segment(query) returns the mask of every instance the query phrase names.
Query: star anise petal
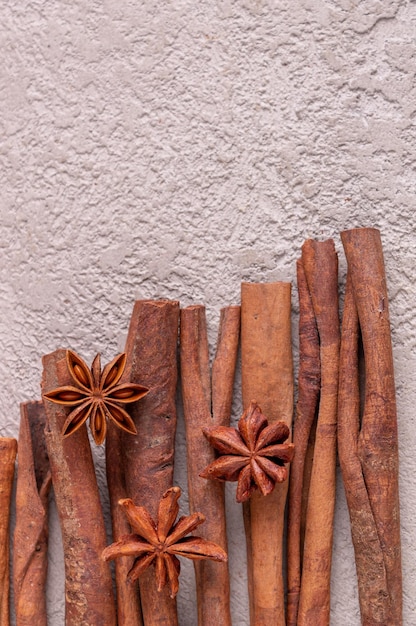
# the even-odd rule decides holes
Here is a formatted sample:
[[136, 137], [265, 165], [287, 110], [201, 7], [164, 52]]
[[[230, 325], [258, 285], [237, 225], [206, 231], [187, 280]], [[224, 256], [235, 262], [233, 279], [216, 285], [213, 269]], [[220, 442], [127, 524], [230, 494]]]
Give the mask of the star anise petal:
[[43, 395], [52, 402], [68, 406], [75, 406], [84, 402], [90, 395], [81, 390], [75, 387], [71, 386], [64, 386], [55, 389]]
[[151, 553], [137, 558], [134, 563], [128, 574], [129, 581], [135, 582], [146, 570], [150, 565], [155, 558], [156, 554], [155, 553]]
[[145, 541], [142, 541], [140, 537], [136, 534], [123, 535], [118, 541], [117, 541], [105, 548], [102, 553], [102, 558], [106, 561], [112, 560], [120, 556], [141, 556], [155, 551], [155, 548]]
[[238, 481], [236, 493], [236, 500], [240, 503], [244, 502], [250, 498], [253, 491], [255, 490], [256, 486], [252, 478], [250, 463], [241, 470], [238, 477]]
[[258, 451], [256, 457], [264, 457], [273, 458], [284, 463], [292, 461], [295, 451], [294, 444], [291, 443], [287, 444], [277, 444], [268, 446]]
[[103, 409], [103, 406], [100, 404], [95, 404], [92, 412], [90, 418], [90, 426], [92, 435], [96, 445], [101, 445], [105, 439], [107, 431], [106, 413]]
[[205, 521], [205, 516], [201, 513], [197, 512], [187, 516], [182, 516], [172, 528], [165, 542], [166, 548], [176, 543], [196, 528]]
[[123, 404], [135, 402], [143, 397], [148, 393], [149, 389], [145, 387], [138, 384], [124, 383], [113, 388], [112, 386], [110, 390], [105, 390], [104, 393], [105, 402], [108, 402], [110, 399], [119, 403], [123, 403]]
[[160, 501], [158, 511], [158, 517], [157, 532], [160, 543], [164, 543], [176, 519], [179, 512], [179, 506], [178, 501], [182, 492], [179, 487], [172, 487], [165, 492]]
[[84, 403], [78, 406], [72, 411], [68, 415], [62, 429], [62, 435], [66, 437], [74, 433], [86, 422], [89, 417], [93, 407], [92, 400], [87, 399]]
[[268, 459], [263, 457], [257, 457], [257, 463], [266, 474], [275, 482], [280, 483], [285, 481], [287, 477], [287, 468], [283, 465], [281, 466], [274, 463]]
[[265, 496], [268, 495], [273, 491], [275, 483], [271, 480], [269, 476], [265, 473], [253, 457], [250, 464], [251, 468], [251, 472], [255, 483], [264, 497]]
[[199, 560], [209, 558], [216, 561], [223, 561], [227, 560], [226, 552], [218, 545], [199, 537], [187, 537], [176, 543], [168, 548], [169, 553], [185, 556], [194, 560]]
[[281, 443], [287, 440], [291, 431], [284, 421], [279, 421], [268, 426], [261, 432], [259, 436], [255, 447], [255, 451], [259, 450], [272, 443]]
[[223, 481], [230, 481], [232, 482], [238, 480], [239, 474], [243, 467], [249, 463], [249, 458], [241, 456], [221, 456], [215, 460], [198, 475], [203, 478], [214, 478]]
[[252, 401], [249, 407], [243, 414], [238, 423], [238, 429], [242, 437], [250, 451], [254, 451], [259, 434], [268, 424], [266, 417], [262, 413], [260, 408], [256, 402]]
[[233, 428], [222, 426], [210, 429], [203, 428], [203, 433], [211, 445], [222, 454], [231, 454], [246, 455], [250, 453], [240, 434]]
[[66, 356], [67, 366], [70, 374], [74, 382], [80, 387], [87, 392], [91, 391], [93, 387], [93, 380], [91, 372], [84, 360], [77, 354], [71, 350], [66, 350]]
[[174, 598], [178, 592], [179, 586], [180, 560], [176, 556], [168, 554], [163, 554], [164, 557], [168, 575], [170, 591], [170, 597]]
[[112, 361], [105, 366], [101, 375], [100, 390], [105, 390], [107, 391], [117, 385], [123, 374], [125, 368], [127, 357], [126, 353], [121, 353], [115, 357]]
[[137, 430], [133, 420], [126, 410], [120, 407], [112, 402], [106, 401], [104, 405], [105, 413], [108, 419], [112, 420], [117, 426], [126, 432], [133, 434], [137, 434]]
[[119, 504], [123, 509], [129, 523], [133, 530], [139, 535], [147, 540], [151, 544], [154, 546], [159, 544], [155, 523], [146, 508], [135, 506], [132, 500], [128, 498], [119, 500]]

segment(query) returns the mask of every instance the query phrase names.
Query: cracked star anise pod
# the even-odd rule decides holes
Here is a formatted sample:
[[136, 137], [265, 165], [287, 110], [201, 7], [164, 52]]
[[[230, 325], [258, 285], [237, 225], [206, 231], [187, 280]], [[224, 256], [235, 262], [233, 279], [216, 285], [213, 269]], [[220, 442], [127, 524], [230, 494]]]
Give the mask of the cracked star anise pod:
[[69, 436], [81, 427], [89, 417], [91, 431], [96, 445], [102, 444], [106, 436], [108, 419], [125, 431], [132, 434], [137, 434], [134, 422], [127, 412], [119, 404], [131, 403], [140, 399], [148, 393], [148, 388], [141, 385], [130, 383], [118, 384], [124, 372], [126, 361], [126, 354], [122, 353], [117, 356], [101, 370], [100, 353], [95, 356], [90, 369], [82, 358], [71, 350], [67, 350], [66, 355], [67, 365], [71, 378], [76, 386], [63, 386], [44, 394], [45, 398], [52, 402], [63, 405], [76, 407], [69, 414], [63, 426], [62, 432], [63, 436]]
[[270, 425], [256, 402], [252, 401], [249, 407], [243, 414], [238, 423], [238, 429], [223, 426], [202, 430], [210, 443], [221, 455], [199, 475], [204, 478], [217, 479], [223, 481], [238, 481], [236, 496], [237, 502], [243, 502], [250, 498], [251, 494], [258, 488], [263, 495], [267, 495], [272, 492], [276, 483], [283, 482], [287, 477], [286, 463], [292, 460], [295, 446], [291, 443], [285, 443], [290, 433], [288, 426], [284, 422], [279, 421]]
[[165, 492], [159, 504], [157, 522], [153, 520], [146, 508], [135, 505], [131, 499], [125, 499], [119, 500], [119, 504], [123, 509], [133, 533], [122, 537], [116, 542], [105, 548], [102, 554], [103, 559], [107, 561], [122, 556], [132, 556], [136, 557], [128, 576], [131, 581], [136, 581], [150, 565], [154, 562], [157, 587], [159, 592], [169, 583], [170, 595], [173, 599], [178, 592], [179, 582], [180, 563], [177, 557], [181, 556], [195, 560], [210, 559], [217, 561], [227, 561], [227, 553], [217, 544], [196, 536], [185, 537], [205, 520], [205, 516], [201, 512], [179, 518], [175, 523], [179, 510], [178, 501], [182, 492], [179, 487], [172, 487]]

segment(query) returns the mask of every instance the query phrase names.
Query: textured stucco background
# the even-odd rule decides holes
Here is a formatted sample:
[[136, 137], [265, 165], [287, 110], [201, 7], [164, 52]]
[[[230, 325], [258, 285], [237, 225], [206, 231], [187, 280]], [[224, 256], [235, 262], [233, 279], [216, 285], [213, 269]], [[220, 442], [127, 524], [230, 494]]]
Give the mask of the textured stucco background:
[[[347, 270], [338, 231], [355, 226], [371, 225], [381, 229], [388, 278], [397, 385], [399, 418], [405, 625], [416, 624], [416, 580], [415, 383], [416, 342], [414, 261], [415, 225], [416, 2], [409, 0], [140, 0], [12, 0], [0, 4], [1, 71], [0, 76], [0, 251], [1, 436], [17, 436], [20, 402], [38, 397], [42, 354], [69, 345], [89, 360], [100, 350], [105, 362], [123, 347], [134, 298], [178, 298], [182, 304], [206, 303], [212, 348], [215, 341], [220, 306], [239, 302], [240, 281], [295, 280], [295, 260], [306, 237], [334, 238], [340, 257], [341, 290]], [[360, 625], [348, 515], [340, 482], [335, 523], [331, 625], [356, 626]], [[227, 489], [234, 626], [248, 625], [244, 543], [241, 513]], [[63, 574], [59, 531], [53, 504], [48, 599], [51, 626], [63, 625]], [[179, 602], [181, 625], [195, 626], [192, 566], [185, 563]], [[176, 482], [186, 488], [183, 424], [179, 421]], [[293, 342], [297, 344], [297, 296], [293, 289]], [[104, 467], [102, 449], [95, 452], [102, 488]], [[241, 409], [237, 379], [234, 419]]]

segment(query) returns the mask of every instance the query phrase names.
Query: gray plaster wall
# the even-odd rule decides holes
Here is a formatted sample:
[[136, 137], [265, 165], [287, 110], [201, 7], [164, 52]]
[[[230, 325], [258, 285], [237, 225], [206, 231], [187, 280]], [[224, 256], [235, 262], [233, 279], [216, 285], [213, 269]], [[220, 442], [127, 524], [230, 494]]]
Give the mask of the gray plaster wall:
[[[0, 435], [17, 436], [20, 402], [40, 397], [41, 355], [61, 346], [74, 348], [89, 361], [100, 350], [106, 363], [123, 347], [134, 298], [178, 298], [182, 305], [206, 303], [212, 349], [215, 342], [220, 306], [239, 302], [240, 281], [295, 280], [295, 261], [305, 238], [334, 238], [340, 257], [340, 286], [344, 285], [346, 266], [338, 231], [351, 227], [371, 225], [381, 229], [388, 279], [399, 410], [401, 515], [403, 551], [405, 626], [416, 624], [415, 585], [416, 492], [414, 451], [416, 339], [414, 262], [415, 224], [416, 2], [409, 0], [157, 0], [11, 0], [0, 5], [0, 223], [0, 350]], [[356, 626], [360, 624], [348, 515], [340, 479], [335, 522], [331, 622], [332, 626]], [[234, 626], [248, 625], [244, 537], [240, 512], [231, 486], [227, 489]], [[63, 625], [63, 571], [59, 528], [52, 502], [48, 599], [50, 626]], [[184, 563], [179, 603], [181, 625], [195, 626], [193, 567]], [[185, 490], [183, 509], [187, 508], [184, 430], [180, 415], [175, 481]], [[107, 520], [103, 450], [94, 451]], [[293, 289], [293, 344], [297, 346], [297, 296]], [[237, 420], [241, 407], [238, 378], [233, 418]]]

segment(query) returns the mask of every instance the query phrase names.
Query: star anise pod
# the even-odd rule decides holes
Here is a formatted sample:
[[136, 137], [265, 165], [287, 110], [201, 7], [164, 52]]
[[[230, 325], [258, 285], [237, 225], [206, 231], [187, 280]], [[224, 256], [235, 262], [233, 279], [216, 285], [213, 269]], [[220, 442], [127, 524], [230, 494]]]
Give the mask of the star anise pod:
[[119, 500], [119, 504], [123, 509], [133, 533], [122, 537], [116, 542], [105, 548], [102, 554], [103, 559], [107, 561], [122, 556], [132, 556], [136, 557], [128, 576], [131, 581], [136, 581], [153, 562], [155, 566], [157, 588], [160, 592], [168, 582], [172, 599], [178, 592], [179, 582], [180, 562], [177, 556], [181, 556], [195, 560], [210, 559], [217, 561], [227, 561], [227, 555], [221, 547], [214, 543], [197, 536], [185, 537], [198, 526], [205, 521], [205, 516], [201, 513], [195, 513], [189, 516], [182, 516], [175, 522], [179, 509], [178, 501], [182, 492], [179, 487], [172, 487], [165, 492], [159, 504], [157, 522], [153, 520], [146, 508], [135, 505], [131, 499], [125, 499]]
[[101, 370], [101, 364], [100, 353], [95, 356], [90, 369], [82, 358], [70, 349], [66, 353], [67, 366], [72, 379], [76, 386], [63, 386], [46, 393], [44, 397], [54, 403], [76, 407], [69, 414], [63, 426], [62, 432], [63, 436], [69, 436], [80, 428], [89, 417], [91, 431], [96, 444], [100, 445], [104, 441], [107, 430], [107, 419], [112, 420], [118, 427], [131, 434], [137, 434], [134, 422], [125, 409], [118, 405], [137, 401], [148, 393], [148, 388], [141, 385], [130, 383], [118, 384], [124, 372], [126, 361], [126, 354], [122, 353], [117, 356]]
[[287, 477], [287, 470], [284, 464], [292, 460], [295, 446], [291, 443], [284, 443], [288, 437], [290, 432], [288, 427], [282, 420], [270, 425], [257, 403], [253, 401], [238, 422], [238, 429], [222, 426], [210, 429], [202, 429], [210, 444], [222, 454], [206, 468], [200, 475], [201, 477], [216, 479], [223, 481], [238, 481], [236, 496], [237, 502], [243, 502], [250, 498], [251, 494], [258, 489], [264, 496], [272, 492], [276, 483], [283, 482]]

